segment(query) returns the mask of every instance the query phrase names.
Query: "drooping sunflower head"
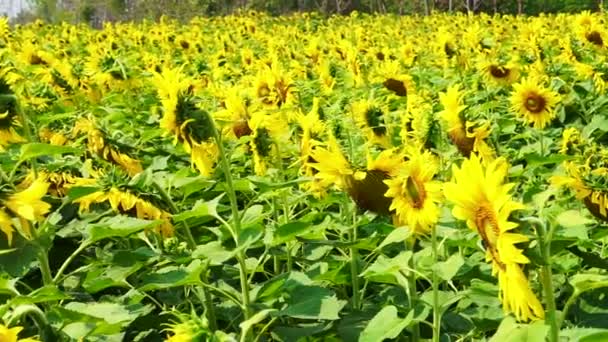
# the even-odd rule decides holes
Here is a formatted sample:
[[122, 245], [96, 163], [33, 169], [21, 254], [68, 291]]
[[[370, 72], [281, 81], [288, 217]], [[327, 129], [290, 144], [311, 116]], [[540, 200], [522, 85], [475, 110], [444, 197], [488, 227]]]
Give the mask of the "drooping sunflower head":
[[526, 122], [532, 124], [536, 128], [541, 129], [548, 125], [551, 120], [556, 116], [555, 107], [559, 101], [559, 95], [550, 89], [546, 88], [541, 85], [533, 78], [528, 78], [513, 86], [513, 91], [510, 98], [511, 106], [511, 110], [513, 111]]
[[574, 155], [582, 153], [584, 149], [585, 140], [581, 137], [581, 133], [578, 129], [573, 127], [569, 127], [564, 130], [562, 134], [562, 139], [560, 151], [563, 154]]
[[362, 130], [367, 139], [367, 141], [373, 144], [377, 144], [386, 148], [390, 147], [390, 142], [387, 121], [387, 109], [372, 101], [363, 100], [365, 101], [359, 101], [352, 104], [352, 109], [355, 117], [355, 121]]
[[194, 97], [188, 92], [180, 92], [178, 95], [175, 111], [175, 122], [178, 129], [178, 140], [186, 142], [191, 145], [194, 142], [202, 142], [211, 140], [214, 136], [214, 124], [213, 119], [209, 113], [204, 110], [199, 108]]

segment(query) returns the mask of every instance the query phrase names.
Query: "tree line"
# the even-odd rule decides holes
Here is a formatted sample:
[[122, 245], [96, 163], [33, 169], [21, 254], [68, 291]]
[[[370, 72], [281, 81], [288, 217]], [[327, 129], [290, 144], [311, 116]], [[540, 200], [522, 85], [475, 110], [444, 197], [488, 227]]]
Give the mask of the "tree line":
[[535, 15], [540, 13], [573, 12], [588, 10], [595, 11], [604, 9], [604, 0], [31, 0], [30, 11], [21, 14], [17, 21], [27, 21], [38, 18], [51, 22], [67, 21], [88, 23], [95, 26], [107, 21], [144, 20], [157, 20], [164, 15], [185, 21], [194, 16], [205, 16], [224, 15], [244, 10], [263, 11], [275, 15], [297, 12], [314, 11], [324, 14], [348, 14], [354, 11], [370, 13], [416, 14], [425, 15], [435, 12], [452, 12], [456, 11]]

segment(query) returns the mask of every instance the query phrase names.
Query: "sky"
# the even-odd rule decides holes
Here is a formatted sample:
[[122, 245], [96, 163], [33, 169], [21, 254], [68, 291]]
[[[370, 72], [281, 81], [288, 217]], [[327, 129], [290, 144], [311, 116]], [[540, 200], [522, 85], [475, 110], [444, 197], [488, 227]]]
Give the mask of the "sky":
[[14, 17], [22, 10], [28, 7], [28, 0], [0, 0], [0, 15], [7, 14], [10, 18]]

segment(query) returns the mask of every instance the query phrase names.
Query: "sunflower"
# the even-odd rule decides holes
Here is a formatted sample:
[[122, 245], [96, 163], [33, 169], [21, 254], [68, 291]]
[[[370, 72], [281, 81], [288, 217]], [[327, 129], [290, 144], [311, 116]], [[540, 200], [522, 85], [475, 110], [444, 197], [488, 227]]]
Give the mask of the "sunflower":
[[[104, 203], [108, 202], [113, 210], [126, 214], [132, 214], [138, 218], [153, 220], [162, 220], [163, 222], [159, 227], [160, 232], [163, 237], [169, 237], [173, 235], [174, 230], [171, 221], [171, 214], [157, 207], [150, 202], [136, 195], [131, 192], [122, 190], [112, 185], [108, 190], [100, 190], [79, 198], [73, 202], [79, 204], [80, 212], [89, 211], [92, 204]], [[91, 185], [89, 181], [85, 179], [81, 184]], [[79, 185], [78, 181], [76, 184]]]
[[398, 173], [393, 177], [384, 181], [388, 188], [385, 194], [386, 197], [392, 198], [390, 209], [394, 211], [398, 223], [408, 225], [413, 232], [417, 234], [421, 234], [428, 233], [431, 227], [437, 222], [440, 211], [439, 204], [442, 199], [440, 183], [433, 179], [438, 170], [438, 163], [435, 157], [429, 152], [416, 152], [408, 155], [407, 159], [399, 169]]
[[388, 186], [385, 181], [396, 175], [400, 168], [404, 157], [397, 151], [392, 149], [380, 152], [375, 158], [371, 156], [371, 152], [367, 150], [367, 165], [365, 171], [358, 170], [344, 178], [347, 192], [360, 209], [369, 211], [384, 215], [390, 214], [391, 210], [391, 200], [384, 195], [388, 190]]
[[126, 154], [121, 152], [116, 148], [108, 143], [107, 135], [100, 129], [96, 125], [91, 119], [81, 118], [75, 124], [73, 130], [74, 135], [85, 133], [87, 137], [87, 146], [90, 152], [98, 155], [105, 160], [106, 160], [120, 166], [131, 176], [141, 173], [143, 169], [140, 161], [131, 157]]
[[365, 100], [354, 102], [351, 106], [355, 121], [362, 130], [368, 142], [370, 143], [379, 145], [385, 148], [390, 148], [390, 141], [389, 132], [387, 124], [388, 110], [375, 101]]
[[265, 175], [268, 169], [268, 164], [281, 151], [277, 146], [287, 139], [289, 132], [286, 120], [277, 113], [270, 113], [261, 109], [259, 111], [253, 112], [249, 121], [249, 125], [252, 131], [249, 146], [253, 157], [254, 171], [257, 175]]
[[486, 143], [485, 139], [490, 135], [490, 126], [488, 122], [484, 123], [467, 121], [464, 117], [463, 111], [467, 108], [462, 103], [462, 99], [463, 95], [460, 91], [458, 85], [453, 85], [448, 88], [445, 93], [439, 95], [441, 104], [444, 108], [443, 111], [439, 112], [439, 116], [445, 121], [449, 138], [455, 144], [457, 148], [465, 157], [469, 157], [473, 151], [477, 153], [485, 160], [493, 158], [493, 152], [490, 146]]
[[538, 84], [535, 79], [529, 77], [514, 85], [510, 99], [511, 105], [511, 110], [515, 112], [527, 122], [532, 124], [536, 129], [542, 129], [556, 116], [555, 107], [559, 101], [559, 95], [553, 91]]
[[186, 150], [191, 156], [192, 165], [204, 176], [210, 176], [214, 169], [216, 161], [219, 155], [219, 149], [214, 140], [215, 124], [210, 114], [199, 107], [192, 92], [193, 82], [182, 74], [181, 69], [164, 68], [161, 73], [155, 72], [153, 83], [157, 87], [157, 92], [162, 104], [163, 116], [160, 121], [160, 126], [165, 132], [174, 135], [174, 143], [181, 142]]
[[[305, 115], [300, 114], [297, 120], [302, 130], [300, 144], [300, 159], [301, 163], [300, 172], [303, 176], [313, 177], [317, 171], [309, 164], [314, 161], [312, 154], [316, 147], [322, 145], [322, 139], [321, 135], [325, 132], [325, 124], [320, 120], [319, 113], [319, 99], [314, 97], [312, 109]], [[314, 196], [319, 197], [325, 194], [324, 189], [317, 180], [314, 179], [310, 182], [302, 183], [301, 186], [303, 189], [311, 191]]]
[[[25, 139], [18, 134], [16, 128], [20, 126], [20, 122], [18, 120], [18, 116], [16, 98], [11, 94], [0, 94], [0, 151], [4, 147], [12, 143], [16, 143], [25, 142]], [[0, 82], [2, 82], [1, 78]]]
[[[10, 328], [0, 323], [0, 341], [5, 342], [39, 342], [39, 340], [32, 338], [18, 338], [19, 333], [23, 330], [23, 327], [18, 326]], [[1, 211], [0, 214], [1, 216]]]
[[508, 86], [517, 80], [519, 76], [519, 70], [517, 66], [514, 62], [502, 62], [498, 60], [484, 59], [478, 63], [478, 69], [481, 73], [486, 83], [499, 86]]
[[527, 279], [521, 270], [521, 265], [529, 263], [529, 260], [515, 244], [529, 241], [525, 235], [510, 232], [518, 225], [509, 221], [509, 217], [512, 212], [524, 208], [522, 204], [511, 200], [509, 192], [515, 184], [503, 184], [504, 180], [507, 174], [508, 166], [505, 160], [500, 158], [489, 163], [484, 167], [480, 158], [475, 155], [471, 155], [470, 159], [465, 160], [460, 167], [453, 165], [453, 180], [444, 185], [444, 192], [446, 199], [454, 204], [452, 212], [455, 218], [466, 221], [468, 227], [479, 234], [486, 249], [486, 260], [491, 261], [494, 275], [498, 275], [499, 285], [499, 297], [502, 302], [504, 312], [513, 313], [518, 320], [524, 321], [543, 318], [544, 312], [541, 304], [529, 287]]
[[21, 223], [21, 228], [23, 233], [26, 238], [31, 238], [30, 222], [34, 222], [43, 220], [45, 215], [48, 213], [51, 207], [48, 203], [42, 201], [42, 197], [47, 193], [49, 185], [43, 178], [36, 178], [28, 187], [21, 191], [8, 195], [2, 202], [0, 208], [0, 229], [6, 234], [9, 246], [12, 242], [13, 224], [6, 210], [11, 212], [18, 217]]
[[352, 168], [349, 162], [344, 155], [338, 143], [334, 137], [330, 134], [328, 146], [324, 147], [319, 146], [312, 150], [310, 154], [311, 158], [308, 162], [309, 166], [316, 170], [315, 179], [326, 186], [334, 186], [341, 190], [346, 190], [346, 177], [353, 176], [355, 172]]

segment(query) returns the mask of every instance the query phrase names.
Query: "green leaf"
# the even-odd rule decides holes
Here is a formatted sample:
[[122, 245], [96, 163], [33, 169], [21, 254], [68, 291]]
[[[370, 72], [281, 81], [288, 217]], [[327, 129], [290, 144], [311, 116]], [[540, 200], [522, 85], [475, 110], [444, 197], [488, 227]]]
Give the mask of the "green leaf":
[[15, 285], [18, 281], [18, 279], [16, 278], [11, 278], [6, 275], [1, 275], [0, 278], [0, 294], [4, 294], [17, 295], [18, 293], [17, 289], [16, 289]]
[[549, 326], [543, 321], [537, 321], [531, 324], [518, 324], [512, 316], [508, 316], [504, 318], [494, 336], [488, 341], [493, 342], [531, 342], [544, 341], [549, 330]]
[[289, 298], [287, 307], [278, 313], [281, 316], [286, 316], [304, 319], [317, 319], [336, 320], [340, 318], [339, 313], [346, 304], [346, 301], [337, 299], [335, 295], [329, 290], [325, 288], [317, 286], [298, 286], [289, 293]]
[[160, 220], [155, 220], [153, 221], [118, 215], [88, 226], [85, 234], [86, 236], [86, 243], [90, 244], [107, 238], [123, 238], [140, 231], [153, 228], [159, 225], [164, 221]]
[[99, 189], [101, 188], [97, 187], [76, 186], [70, 188], [67, 194], [70, 200], [74, 201], [80, 198], [91, 194], [95, 192], [101, 190]]
[[63, 307], [68, 310], [86, 315], [106, 322], [110, 324], [116, 324], [121, 326], [125, 326], [140, 316], [150, 313], [154, 308], [150, 305], [143, 305], [139, 304], [131, 305], [121, 305], [116, 303], [94, 302], [82, 303], [84, 302], [70, 302]]
[[193, 258], [202, 259], [208, 259], [211, 265], [222, 265], [226, 261], [230, 259], [234, 256], [236, 252], [228, 250], [222, 246], [221, 241], [213, 241], [204, 245], [197, 246], [197, 248], [193, 251], [192, 256]]
[[392, 305], [383, 307], [369, 322], [359, 337], [359, 342], [379, 342], [388, 339], [396, 338], [401, 332], [404, 329], [412, 322], [414, 311], [412, 310], [409, 312], [406, 318], [400, 318], [397, 314], [397, 308]]
[[90, 293], [96, 293], [110, 287], [118, 287], [129, 288], [129, 284], [127, 283], [126, 278], [141, 268], [144, 264], [138, 263], [131, 266], [124, 267], [113, 265], [99, 264], [87, 273], [86, 277], [82, 285]]
[[173, 222], [179, 222], [184, 221], [192, 218], [196, 218], [208, 216], [214, 217], [218, 217], [217, 211], [217, 207], [220, 201], [224, 194], [223, 194], [209, 201], [205, 201], [201, 200], [197, 201], [192, 209], [173, 216]]
[[557, 223], [562, 226], [568, 228], [573, 228], [583, 226], [594, 223], [595, 221], [588, 217], [584, 216], [581, 210], [568, 210], [563, 212], [556, 217]]
[[386, 246], [390, 244], [399, 242], [403, 243], [411, 234], [411, 230], [406, 227], [400, 227], [392, 230], [389, 234], [376, 249], [377, 250], [381, 249]]
[[448, 281], [452, 279], [457, 273], [462, 266], [463, 266], [465, 262], [463, 258], [460, 254], [454, 254], [447, 260], [443, 262], [439, 262], [435, 265], [432, 266], [433, 271], [437, 272], [440, 278], [444, 280], [444, 281]]
[[307, 232], [311, 224], [310, 222], [300, 221], [294, 221], [282, 225], [275, 231], [272, 243], [273, 246], [276, 246], [292, 240], [297, 236], [303, 233]]
[[206, 266], [199, 259], [195, 259], [187, 267], [181, 266], [169, 266], [142, 276], [139, 290], [143, 291], [147, 291], [171, 288], [187, 285], [195, 285], [200, 283], [200, 275]]
[[37, 289], [25, 296], [17, 296], [11, 300], [11, 304], [14, 305], [31, 304], [42, 303], [52, 301], [58, 301], [68, 299], [71, 297], [59, 290], [56, 286], [49, 285]]
[[21, 146], [20, 160], [23, 161], [27, 160], [41, 156], [48, 155], [58, 155], [71, 153], [78, 154], [82, 151], [79, 149], [67, 146], [61, 146], [42, 143], [29, 143]]
[[604, 284], [608, 285], [608, 275], [594, 274], [576, 274], [569, 278], [570, 284], [574, 287], [575, 291], [579, 292], [583, 292], [592, 289], [597, 288], [599, 284], [606, 283]]

